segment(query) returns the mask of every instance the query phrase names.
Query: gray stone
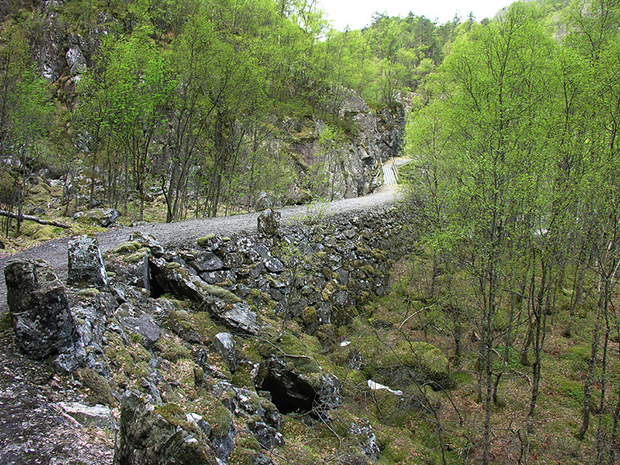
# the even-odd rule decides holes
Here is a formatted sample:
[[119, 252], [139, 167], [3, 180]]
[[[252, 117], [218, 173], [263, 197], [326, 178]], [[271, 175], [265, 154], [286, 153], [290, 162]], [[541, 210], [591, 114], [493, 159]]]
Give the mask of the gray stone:
[[224, 264], [221, 259], [217, 257], [214, 253], [210, 252], [202, 253], [190, 264], [199, 272], [206, 272], [222, 270], [224, 268]]
[[236, 273], [228, 270], [222, 270], [218, 271], [205, 272], [200, 273], [200, 277], [206, 282], [213, 285], [223, 282], [227, 282], [234, 283], [237, 281], [237, 277]]
[[143, 314], [139, 318], [131, 317], [126, 317], [122, 318], [123, 323], [126, 328], [127, 329], [138, 334], [142, 337], [142, 343], [147, 349], [153, 346], [161, 336], [161, 328], [156, 324], [151, 315]]
[[193, 428], [190, 432], [182, 426], [188, 419], [184, 414], [182, 418], [165, 417], [157, 412], [157, 408], [135, 393], [129, 392], [123, 397], [120, 420], [114, 459], [114, 465], [165, 465], [173, 463], [177, 465], [218, 465], [217, 457], [206, 436], [199, 428]]
[[248, 424], [249, 429], [262, 447], [267, 450], [270, 450], [276, 447], [284, 445], [284, 438], [282, 434], [272, 427], [263, 422], [257, 421], [250, 421]]
[[258, 218], [258, 222], [257, 227], [258, 233], [268, 235], [277, 235], [279, 231], [281, 214], [280, 212], [276, 212], [271, 209], [267, 209], [260, 214]]
[[234, 329], [239, 329], [251, 334], [257, 334], [260, 328], [256, 313], [254, 313], [246, 302], [239, 302], [229, 307], [225, 307], [220, 310], [216, 310], [215, 313], [217, 317], [223, 320], [226, 325]]
[[82, 366], [86, 363], [88, 355], [84, 346], [81, 340], [78, 340], [75, 344], [66, 348], [61, 352], [52, 361], [52, 363], [57, 369], [66, 373], [70, 373]]
[[43, 359], [72, 347], [80, 337], [70, 310], [64, 287], [58, 279], [48, 264], [42, 261], [15, 261], [8, 264], [4, 269], [7, 291], [7, 301], [17, 340], [19, 346], [26, 355], [35, 359]]
[[133, 263], [128, 263], [120, 273], [121, 280], [124, 284], [144, 289], [148, 292], [150, 291], [150, 284], [151, 280], [149, 262], [149, 255], [148, 251], [145, 251], [142, 258], [138, 257], [138, 260]]
[[236, 370], [238, 365], [237, 361], [235, 345], [234, 339], [230, 333], [221, 332], [215, 335], [213, 342], [213, 347], [218, 351], [229, 368], [233, 374]]
[[355, 436], [362, 451], [368, 458], [374, 461], [378, 461], [381, 455], [381, 451], [378, 444], [377, 440], [371, 425], [368, 421], [363, 421], [358, 419], [350, 425], [349, 433]]
[[272, 257], [271, 256], [269, 249], [263, 244], [256, 244], [254, 248], [261, 258], [265, 259], [266, 260]]
[[101, 289], [108, 285], [108, 281], [106, 271], [96, 238], [91, 238], [87, 236], [79, 236], [69, 241], [68, 246], [68, 285], [86, 286], [90, 285]]
[[278, 258], [273, 257], [264, 261], [264, 265], [267, 270], [273, 273], [281, 273], [285, 271], [285, 268], [283, 264]]
[[92, 406], [88, 406], [78, 402], [59, 402], [56, 405], [62, 413], [72, 418], [83, 426], [93, 426], [99, 428], [116, 429], [116, 424], [112, 415], [110, 408], [100, 405]]

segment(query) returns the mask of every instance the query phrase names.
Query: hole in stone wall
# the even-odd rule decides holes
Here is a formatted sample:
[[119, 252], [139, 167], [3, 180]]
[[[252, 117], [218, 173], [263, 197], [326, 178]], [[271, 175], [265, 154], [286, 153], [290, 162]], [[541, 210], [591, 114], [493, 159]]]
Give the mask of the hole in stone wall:
[[149, 282], [150, 297], [156, 299], [160, 297], [166, 293], [165, 289], [161, 286], [158, 279], [159, 275], [159, 271], [156, 267], [149, 263], [149, 273], [150, 277]]
[[278, 360], [272, 360], [268, 363], [267, 374], [261, 384], [260, 389], [270, 392], [274, 404], [282, 414], [295, 413], [300, 413], [304, 414], [312, 411], [316, 394], [314, 388], [306, 381], [287, 369], [285, 364]]

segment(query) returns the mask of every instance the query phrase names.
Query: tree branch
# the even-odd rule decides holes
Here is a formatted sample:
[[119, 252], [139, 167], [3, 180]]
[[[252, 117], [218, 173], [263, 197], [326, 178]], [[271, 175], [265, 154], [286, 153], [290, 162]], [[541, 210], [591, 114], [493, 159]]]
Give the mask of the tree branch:
[[2, 210], [0, 210], [0, 216], [3, 216], [16, 219], [23, 220], [33, 221], [43, 225], [49, 225], [63, 228], [68, 229], [72, 227], [66, 224], [53, 221], [49, 220], [45, 220], [40, 218], [28, 215], [20, 215]]

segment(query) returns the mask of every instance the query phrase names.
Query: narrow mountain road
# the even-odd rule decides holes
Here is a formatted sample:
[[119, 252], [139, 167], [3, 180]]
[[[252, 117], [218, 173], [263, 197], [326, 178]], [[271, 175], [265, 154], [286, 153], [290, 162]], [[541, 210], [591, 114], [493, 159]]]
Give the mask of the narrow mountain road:
[[[259, 212], [233, 216], [190, 220], [173, 223], [144, 224], [136, 227], [122, 227], [100, 233], [97, 237], [102, 253], [128, 240], [131, 234], [136, 231], [152, 234], [163, 247], [174, 247], [191, 245], [200, 237], [213, 233], [225, 236], [247, 232], [255, 232]], [[308, 217], [317, 218], [326, 215], [367, 210], [379, 206], [392, 204], [397, 200], [398, 194], [396, 185], [384, 185], [374, 193], [367, 196], [324, 203], [307, 205], [278, 209], [282, 216], [282, 224], [289, 224]], [[53, 267], [61, 279], [65, 279], [67, 270], [67, 245], [70, 238], [64, 237], [9, 256], [0, 257], [0, 270], [4, 270], [5, 265], [12, 259], [43, 259]], [[3, 271], [0, 280], [0, 313], [6, 311], [6, 289]]]
[[389, 186], [395, 186], [398, 184], [397, 177], [397, 171], [392, 160], [383, 165], [384, 185]]

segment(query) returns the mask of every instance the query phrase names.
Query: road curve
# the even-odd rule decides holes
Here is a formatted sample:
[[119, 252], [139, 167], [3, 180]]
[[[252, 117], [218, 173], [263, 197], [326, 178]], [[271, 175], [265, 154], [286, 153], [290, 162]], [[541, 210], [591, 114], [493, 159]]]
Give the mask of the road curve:
[[[192, 244], [200, 237], [213, 233], [223, 236], [256, 231], [257, 220], [259, 212], [234, 216], [198, 219], [172, 223], [142, 224], [135, 227], [122, 227], [106, 231], [97, 235], [99, 246], [102, 253], [128, 240], [131, 234], [136, 231], [151, 234], [165, 247], [174, 247]], [[277, 209], [281, 214], [282, 224], [289, 224], [307, 217], [316, 217], [347, 212], [362, 211], [395, 203], [399, 195], [396, 186], [384, 186], [367, 196], [330, 202]], [[9, 256], [0, 257], [0, 269], [4, 270], [5, 265], [12, 259], [44, 259], [53, 267], [61, 279], [66, 279], [67, 265], [67, 245], [70, 238], [64, 237]], [[3, 271], [0, 280], [0, 313], [6, 310], [6, 289]]]

